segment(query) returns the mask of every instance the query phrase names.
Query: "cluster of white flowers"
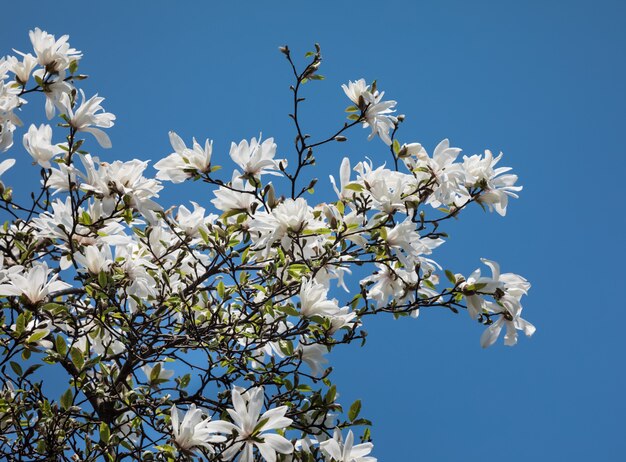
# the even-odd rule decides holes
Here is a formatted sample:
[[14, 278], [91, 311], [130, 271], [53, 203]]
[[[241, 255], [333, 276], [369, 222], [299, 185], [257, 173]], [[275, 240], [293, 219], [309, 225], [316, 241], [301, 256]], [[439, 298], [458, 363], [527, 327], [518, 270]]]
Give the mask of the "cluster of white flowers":
[[[396, 101], [383, 101], [384, 93], [361, 79], [342, 86], [352, 105], [350, 119], [371, 129], [392, 151], [395, 168], [369, 160], [352, 164], [346, 156], [341, 164], [338, 180], [329, 178], [338, 200], [315, 204], [309, 196], [316, 179], [298, 195], [294, 186], [323, 142], [307, 145], [307, 137], [296, 138], [303, 153], [292, 173], [286, 159], [276, 159], [278, 148], [273, 138], [233, 141], [228, 155], [237, 170], [217, 177], [219, 155], [208, 138], [202, 145], [193, 139], [190, 147], [174, 132], [168, 133], [173, 152], [155, 163], [156, 177], [151, 177], [147, 160], [103, 161], [88, 152], [94, 136], [100, 148], [112, 147], [107, 131], [116, 117], [105, 110], [101, 96], [88, 97], [74, 85], [81, 53], [70, 46], [66, 35], [59, 39], [36, 28], [30, 35], [35, 53], [0, 59], [0, 152], [9, 150], [20, 121], [15, 114], [31, 91], [44, 92], [46, 117], [60, 116], [60, 126], [31, 124], [23, 135], [24, 156], [41, 169], [41, 195], [27, 208], [11, 201], [11, 182], [4, 176], [0, 194], [7, 221], [0, 236], [0, 292], [4, 313], [10, 314], [5, 341], [25, 345], [23, 356], [45, 352], [47, 361], [61, 363], [97, 411], [102, 413], [101, 439], [139, 445], [142, 424], [137, 409], [151, 409], [149, 432], [166, 434], [145, 450], [202, 455], [226, 461], [314, 460], [313, 454], [330, 462], [375, 462], [367, 436], [357, 445], [352, 430], [344, 438], [340, 429], [356, 419], [360, 405], [343, 425], [339, 420], [336, 390], [329, 384], [326, 354], [339, 344], [362, 338], [363, 315], [381, 312], [417, 317], [421, 310], [433, 306], [466, 308], [471, 318], [487, 326], [480, 341], [484, 348], [493, 344], [505, 327], [504, 344], [516, 344], [518, 329], [530, 336], [536, 329], [521, 317], [521, 299], [531, 286], [522, 276], [500, 272], [497, 262], [482, 260], [493, 272], [489, 278], [477, 270], [467, 277], [444, 270], [432, 257], [446, 236], [439, 225], [475, 202], [505, 216], [509, 199], [521, 190], [509, 168], [495, 166], [503, 157], [490, 152], [459, 158], [461, 151], [443, 139], [430, 156], [421, 143], [400, 144], [395, 135], [402, 118], [395, 116]], [[165, 182], [177, 184], [188, 180], [201, 181], [212, 187], [212, 199], [164, 209], [157, 201]], [[178, 360], [179, 351], [205, 351], [209, 366]], [[196, 395], [184, 391], [196, 371], [206, 372]], [[215, 399], [206, 397], [211, 379], [227, 389]], [[106, 407], [110, 394], [137, 407]], [[343, 302], [331, 296], [335, 284], [350, 294]], [[14, 158], [0, 162], [0, 176], [15, 164]], [[291, 194], [277, 191], [283, 182], [291, 182]], [[189, 374], [178, 376], [183, 367], [190, 366]], [[184, 415], [177, 406], [189, 406]], [[6, 350], [12, 356], [21, 349]]]

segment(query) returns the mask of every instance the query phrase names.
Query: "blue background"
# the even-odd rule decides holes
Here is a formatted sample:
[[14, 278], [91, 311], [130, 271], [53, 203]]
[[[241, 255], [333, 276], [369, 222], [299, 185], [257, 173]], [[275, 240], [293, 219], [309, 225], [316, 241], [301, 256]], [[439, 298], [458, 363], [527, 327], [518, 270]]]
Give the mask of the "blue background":
[[[216, 162], [226, 165], [229, 142], [258, 135], [275, 137], [282, 155], [289, 157], [294, 131], [286, 115], [290, 108], [290, 69], [276, 47], [288, 43], [298, 59], [317, 41], [323, 46], [325, 81], [305, 86], [304, 130], [321, 138], [343, 123], [347, 102], [339, 86], [352, 78], [376, 79], [407, 119], [398, 136], [402, 142], [420, 141], [431, 151], [444, 136], [471, 155], [487, 148], [505, 152], [504, 165], [512, 166], [525, 187], [520, 199], [512, 202], [506, 219], [474, 209], [447, 227], [451, 239], [434, 257], [448, 268], [467, 274], [479, 265], [479, 257], [495, 258], [505, 270], [525, 275], [534, 285], [525, 301], [525, 316], [539, 328], [533, 339], [523, 338], [515, 349], [500, 343], [483, 352], [478, 343], [482, 328], [463, 313], [425, 312], [416, 320], [369, 319], [367, 346], [342, 348], [333, 355], [334, 376], [345, 404], [362, 397], [364, 415], [374, 420], [375, 455], [382, 461], [538, 460], [601, 461], [625, 460], [626, 444], [625, 304], [623, 299], [624, 195], [622, 181], [626, 166], [623, 137], [626, 119], [625, 2], [587, 1], [298, 2], [103, 2], [99, 5], [64, 2], [3, 5], [3, 26], [0, 30], [1, 54], [15, 48], [29, 52], [28, 29], [38, 26], [58, 36], [69, 32], [72, 45], [86, 53], [80, 70], [92, 76], [82, 87], [106, 97], [105, 108], [117, 115], [112, 150], [101, 152], [92, 141], [94, 152], [107, 160], [136, 158], [158, 160], [171, 152], [166, 133], [173, 128], [185, 139], [213, 137]], [[357, 161], [367, 154], [378, 163], [389, 158], [381, 141], [365, 142], [367, 132], [358, 128], [347, 134], [351, 141], [318, 152], [321, 199], [331, 196], [326, 174], [337, 171], [343, 154]], [[168, 189], [162, 196], [165, 202], [195, 200], [208, 207], [212, 193], [198, 186]], [[36, 178], [25, 152], [14, 172]], [[30, 106], [43, 107], [32, 97]]]

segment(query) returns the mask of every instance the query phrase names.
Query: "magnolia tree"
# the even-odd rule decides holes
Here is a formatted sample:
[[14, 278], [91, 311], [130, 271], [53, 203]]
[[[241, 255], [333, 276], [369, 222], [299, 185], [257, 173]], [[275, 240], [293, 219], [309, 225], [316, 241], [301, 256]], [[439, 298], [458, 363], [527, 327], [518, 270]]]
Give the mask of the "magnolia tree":
[[[149, 175], [146, 161], [103, 161], [94, 154], [112, 146], [106, 131], [116, 119], [102, 107], [103, 97], [85, 95], [77, 84], [87, 76], [77, 73], [82, 54], [67, 41], [37, 29], [29, 33], [34, 51], [0, 59], [0, 150], [11, 156], [0, 162], [3, 224], [0, 240], [0, 376], [0, 455], [7, 460], [193, 460], [373, 462], [370, 422], [360, 416], [361, 402], [340, 403], [325, 356], [336, 346], [365, 341], [364, 321], [381, 312], [416, 318], [424, 308], [465, 309], [471, 319], [487, 326], [480, 340], [484, 348], [494, 343], [505, 328], [504, 344], [515, 345], [519, 330], [530, 336], [535, 327], [521, 318], [521, 299], [531, 285], [519, 275], [501, 272], [497, 262], [482, 259], [488, 270], [464, 276], [444, 269], [431, 257], [446, 237], [441, 225], [474, 204], [505, 216], [508, 198], [521, 189], [509, 168], [495, 167], [503, 155], [481, 154], [459, 157], [461, 150], [442, 140], [430, 155], [420, 143], [401, 144], [395, 136], [404, 117], [395, 113], [396, 103], [363, 79], [341, 86], [348, 100], [347, 119], [333, 134], [317, 138], [305, 134], [300, 117], [304, 84], [320, 79], [321, 49], [307, 53], [301, 69], [286, 46], [281, 49], [293, 71], [293, 119], [296, 135], [294, 145], [280, 151], [272, 138], [232, 142], [229, 157], [212, 151], [212, 141], [185, 140], [169, 132], [173, 152], [155, 163], [156, 177]], [[346, 141], [345, 133], [360, 126], [370, 129], [369, 139], [380, 138], [389, 166], [344, 158], [337, 178], [329, 177], [337, 200], [317, 203], [313, 192], [315, 158], [327, 144]], [[157, 202], [159, 190], [191, 180], [205, 183], [212, 197], [210, 202], [166, 209]], [[21, 181], [10, 175], [15, 158], [29, 155], [40, 175], [40, 187], [28, 196], [15, 190]], [[18, 114], [30, 97], [44, 106], [45, 119], [25, 128]], [[64, 387], [45, 385], [52, 374]], [[227, 175], [215, 161], [234, 167]]]

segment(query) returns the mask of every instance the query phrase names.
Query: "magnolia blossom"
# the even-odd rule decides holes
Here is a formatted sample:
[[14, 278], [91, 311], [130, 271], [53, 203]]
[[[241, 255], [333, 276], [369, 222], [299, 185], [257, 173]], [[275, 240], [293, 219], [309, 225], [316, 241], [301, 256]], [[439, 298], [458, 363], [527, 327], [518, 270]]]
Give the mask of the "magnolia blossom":
[[[256, 213], [253, 220], [249, 222], [249, 229], [254, 241], [256, 249], [264, 249], [264, 255], [268, 254], [273, 244], [278, 241], [284, 249], [288, 249], [292, 247], [292, 237], [289, 233], [296, 234], [302, 233], [306, 229], [316, 229], [325, 226], [321, 221], [317, 220], [313, 214], [313, 210], [304, 198], [287, 199], [276, 207], [270, 212], [261, 211]], [[301, 243], [310, 250], [317, 243], [313, 237]]]
[[48, 72], [53, 73], [63, 70], [69, 67], [71, 61], [77, 61], [82, 57], [82, 53], [71, 47], [68, 42], [69, 35], [63, 35], [57, 40], [55, 36], [39, 29], [40, 28], [36, 28], [29, 32], [30, 39], [38, 61], [41, 66], [45, 67]]
[[421, 238], [415, 229], [415, 225], [408, 216], [403, 222], [397, 224], [392, 228], [386, 231], [385, 242], [390, 248], [397, 249], [397, 255], [400, 261], [405, 267], [412, 268], [420, 261], [420, 256], [431, 254], [433, 249], [444, 243], [443, 239]]
[[268, 433], [272, 430], [284, 429], [292, 423], [292, 419], [285, 417], [287, 406], [282, 406], [271, 409], [261, 415], [261, 410], [263, 406], [264, 392], [263, 387], [257, 387], [244, 394], [238, 389], [232, 389], [232, 395], [233, 409], [226, 409], [233, 422], [229, 428], [237, 434], [235, 441], [222, 454], [223, 460], [231, 460], [240, 452], [242, 452], [238, 462], [254, 462], [253, 447], [257, 448], [266, 462], [276, 462], [276, 453], [289, 454], [293, 452], [293, 445], [284, 437], [275, 433]]
[[234, 162], [238, 164], [245, 174], [251, 175], [257, 177], [263, 174], [268, 174], [279, 175], [279, 165], [282, 161], [283, 169], [287, 164], [285, 160], [280, 160], [274, 159], [276, 152], [277, 146], [272, 137], [263, 141], [252, 138], [250, 142], [243, 140], [238, 144], [232, 143], [230, 150], [230, 156]]
[[37, 66], [38, 62], [36, 57], [29, 53], [25, 54], [18, 52], [16, 52], [22, 56], [22, 60], [20, 60], [15, 57], [9, 57], [10, 67], [11, 71], [15, 74], [15, 77], [19, 84], [25, 85], [27, 83], [34, 68]]
[[47, 263], [35, 263], [33, 267], [21, 273], [12, 273], [8, 275], [8, 281], [0, 285], [0, 295], [11, 296], [25, 296], [30, 302], [34, 304], [43, 300], [51, 293], [70, 288], [71, 286], [63, 281], [57, 280], [58, 275], [50, 276], [52, 269], [49, 269]]
[[212, 193], [216, 196], [211, 201], [216, 208], [224, 212], [237, 211], [248, 211], [252, 209], [254, 205], [258, 203], [255, 196], [255, 188], [248, 182], [241, 178], [240, 172], [235, 170], [232, 176], [232, 180], [229, 185], [221, 186]]
[[176, 223], [179, 228], [184, 231], [185, 234], [192, 237], [197, 237], [200, 231], [200, 230], [207, 231], [207, 225], [213, 223], [217, 217], [216, 215], [212, 214], [205, 216], [205, 209], [195, 202], [191, 202], [194, 208], [192, 212], [183, 205], [179, 206], [178, 212], [176, 218]]
[[[162, 362], [160, 362], [153, 367], [147, 364], [141, 367], [142, 370], [146, 376], [148, 382], [155, 382], [166, 381], [170, 379], [174, 375], [174, 371], [165, 369]], [[154, 371], [155, 377], [153, 377], [153, 370]]]
[[128, 205], [145, 215], [149, 215], [151, 211], [159, 210], [160, 206], [153, 201], [152, 197], [158, 197], [158, 192], [163, 188], [157, 180], [144, 177], [143, 174], [148, 165], [147, 162], [136, 159], [127, 162], [117, 161], [112, 163], [102, 162], [97, 158], [86, 155], [81, 155], [81, 160], [85, 168], [85, 180], [81, 186], [85, 190], [90, 191], [101, 197], [105, 213], [111, 213], [124, 198], [128, 200]]
[[353, 190], [347, 189], [347, 187], [350, 183], [350, 161], [348, 157], [344, 157], [341, 164], [339, 177], [340, 183], [340, 188], [338, 188], [335, 179], [332, 175], [328, 175], [332, 184], [334, 190], [340, 200], [351, 199], [354, 195], [355, 191]]
[[432, 157], [427, 157], [425, 163], [426, 167], [434, 177], [436, 182], [433, 188], [433, 193], [429, 197], [427, 201], [431, 206], [436, 208], [442, 205], [448, 205], [456, 202], [459, 196], [466, 198], [468, 195], [464, 183], [465, 176], [461, 164], [455, 162], [462, 149], [451, 147], [448, 139], [443, 139], [436, 147]]
[[377, 462], [376, 458], [372, 456], [368, 456], [374, 447], [372, 443], [365, 443], [354, 445], [354, 436], [351, 430], [347, 434], [345, 442], [342, 441], [340, 430], [336, 430], [333, 438], [320, 443], [320, 447], [327, 457], [327, 460], [334, 462]]
[[227, 423], [222, 421], [213, 421], [200, 409], [196, 408], [195, 404], [191, 404], [186, 413], [182, 416], [176, 405], [173, 405], [170, 413], [173, 436], [177, 446], [186, 451], [193, 451], [195, 448], [200, 447], [207, 449], [210, 453], [214, 453], [213, 444], [224, 442], [227, 438], [219, 434], [228, 430]]
[[0, 162], [0, 177], [15, 164], [15, 159], [5, 159], [4, 161]]
[[[517, 330], [521, 330], [528, 336], [532, 336], [536, 329], [532, 324], [521, 318], [522, 307], [521, 302], [521, 297], [527, 294], [531, 284], [521, 276], [511, 273], [501, 273], [499, 265], [495, 262], [485, 259], [481, 259], [492, 271], [491, 277], [482, 276], [480, 269], [475, 270], [467, 279], [459, 284], [458, 288], [463, 294], [467, 301], [468, 312], [471, 317], [475, 318], [482, 314], [492, 317], [501, 316], [488, 327], [481, 337], [481, 345], [485, 348], [493, 344], [497, 339], [503, 327], [506, 327], [505, 345], [511, 346], [517, 343]], [[495, 302], [489, 301], [484, 298], [488, 294], [494, 298]], [[457, 279], [462, 278], [458, 274]]]
[[38, 164], [45, 168], [51, 168], [50, 160], [56, 155], [64, 151], [58, 145], [52, 145], [52, 128], [46, 124], [42, 124], [38, 127], [32, 124], [29, 128], [28, 132], [24, 135], [23, 140], [24, 147]]
[[[62, 102], [73, 92], [74, 88], [70, 82], [65, 81], [65, 71], [60, 71], [59, 74], [45, 85], [44, 94], [46, 98], [45, 109], [47, 119], [50, 120], [54, 118], [57, 108], [62, 112], [66, 112], [66, 107]], [[46, 71], [43, 69], [38, 69], [32, 73], [36, 78], [43, 79], [46, 75]]]
[[357, 184], [361, 185], [361, 189], [373, 200], [372, 208], [379, 210], [389, 214], [399, 211], [406, 211], [407, 205], [411, 200], [409, 193], [416, 190], [415, 186], [416, 182], [413, 176], [400, 172], [387, 169], [384, 165], [374, 169], [372, 162], [359, 162], [354, 168], [358, 173]]
[[363, 78], [355, 82], [349, 81], [348, 85], [341, 85], [347, 97], [360, 108], [365, 110], [365, 120], [362, 125], [365, 127], [371, 127], [372, 131], [368, 138], [370, 140], [377, 134], [385, 144], [391, 145], [392, 143], [389, 133], [396, 125], [398, 118], [392, 115], [395, 111], [396, 101], [391, 100], [387, 101], [383, 101], [384, 92], [377, 91], [374, 86], [368, 86]]
[[184, 142], [175, 132], [171, 131], [169, 134], [170, 142], [175, 152], [155, 164], [154, 168], [158, 170], [156, 177], [158, 179], [175, 183], [180, 183], [198, 173], [207, 173], [210, 169], [213, 142], [207, 139], [203, 148], [194, 137], [192, 148], [187, 148]]
[[304, 317], [319, 316], [327, 316], [331, 317], [339, 312], [339, 307], [336, 299], [329, 300], [327, 297], [328, 290], [324, 285], [319, 284], [312, 280], [303, 280], [300, 287], [300, 300], [301, 304], [300, 308], [300, 312]]
[[87, 132], [92, 134], [103, 148], [111, 148], [111, 143], [109, 136], [103, 130], [95, 127], [108, 128], [113, 127], [116, 117], [111, 113], [104, 112], [104, 108], [99, 104], [105, 99], [96, 95], [87, 100], [83, 91], [81, 89], [82, 103], [76, 108], [70, 99], [67, 93], [62, 94], [60, 100], [60, 104], [68, 117], [70, 125], [77, 131]]
[[13, 133], [15, 129], [15, 125], [9, 120], [0, 120], [0, 152], [4, 152], [8, 150], [13, 144]]
[[74, 166], [61, 163], [62, 164], [58, 164], [58, 169], [51, 165], [50, 175], [47, 182], [52, 191], [52, 195], [55, 195], [59, 193], [69, 191], [73, 185], [77, 184], [77, 170]]
[[326, 346], [317, 344], [305, 345], [301, 343], [296, 350], [299, 354], [302, 361], [306, 363], [311, 369], [314, 375], [318, 375], [324, 364], [328, 363], [328, 360], [323, 355], [328, 353], [328, 349]]
[[105, 244], [100, 248], [94, 245], [87, 246], [83, 253], [79, 253], [74, 256], [75, 261], [91, 273], [96, 275], [102, 272], [108, 272], [113, 262], [111, 247]]
[[[26, 324], [24, 330], [27, 334], [27, 342], [32, 343], [45, 349], [52, 349], [53, 344], [50, 340], [46, 340], [51, 331], [49, 321], [38, 321], [33, 319]], [[11, 330], [14, 331], [18, 330], [16, 324], [11, 324]]]
[[494, 210], [503, 217], [506, 213], [508, 201], [508, 197], [518, 198], [517, 192], [523, 190], [522, 186], [514, 186], [517, 180], [517, 175], [511, 174], [504, 174], [512, 169], [508, 167], [493, 168], [499, 162], [503, 155], [502, 153], [494, 159], [491, 151], [486, 150], [484, 156], [476, 155], [470, 157], [464, 156], [463, 167], [465, 174], [466, 182], [469, 187], [479, 187], [484, 190], [477, 199], [480, 203], [488, 206], [490, 210]]

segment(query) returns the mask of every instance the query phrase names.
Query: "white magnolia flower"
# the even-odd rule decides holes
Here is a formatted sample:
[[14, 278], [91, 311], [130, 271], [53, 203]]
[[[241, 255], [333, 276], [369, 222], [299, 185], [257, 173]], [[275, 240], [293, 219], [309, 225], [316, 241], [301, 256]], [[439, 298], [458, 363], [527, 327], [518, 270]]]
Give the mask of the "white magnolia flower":
[[285, 417], [287, 406], [281, 406], [267, 411], [261, 415], [264, 397], [264, 387], [257, 387], [244, 394], [236, 388], [232, 390], [232, 400], [234, 409], [226, 409], [233, 422], [230, 427], [237, 435], [235, 440], [222, 454], [222, 458], [227, 461], [232, 459], [241, 451], [239, 462], [254, 462], [253, 448], [256, 447], [266, 462], [276, 462], [276, 453], [289, 454], [293, 452], [293, 445], [284, 437], [276, 433], [268, 433], [272, 430], [283, 429], [292, 424], [292, 419]]
[[300, 308], [300, 312], [304, 317], [321, 316], [331, 317], [339, 313], [340, 308], [336, 299], [329, 300], [327, 297], [328, 288], [323, 285], [311, 280], [304, 279], [301, 284], [299, 296], [301, 304]]
[[0, 177], [7, 171], [12, 167], [13, 167], [15, 163], [15, 159], [5, 159], [4, 161], [0, 162]]
[[72, 287], [64, 282], [57, 280], [58, 275], [49, 276], [52, 270], [48, 268], [47, 263], [42, 263], [35, 263], [33, 267], [21, 273], [12, 273], [8, 275], [8, 281], [0, 285], [0, 295], [9, 296], [25, 296], [32, 304], [42, 301], [51, 293], [66, 289]]
[[406, 203], [411, 200], [410, 193], [415, 191], [416, 180], [412, 175], [390, 170], [382, 166], [374, 169], [371, 162], [360, 162], [356, 165], [354, 170], [358, 173], [357, 183], [363, 186], [364, 190], [373, 200], [371, 207], [376, 210], [380, 210], [389, 214], [399, 211], [406, 212]]
[[[410, 271], [401, 267], [391, 267], [386, 264], [376, 263], [377, 272], [361, 280], [361, 284], [371, 284], [368, 289], [367, 294], [368, 298], [376, 302], [377, 307], [384, 307], [393, 300], [399, 304], [406, 304], [415, 302], [417, 295], [436, 298], [438, 293], [422, 284], [417, 287], [417, 294], [415, 289], [417, 285], [418, 275], [415, 271]], [[422, 269], [429, 264], [435, 264], [434, 262], [419, 258]], [[419, 315], [419, 309], [415, 309], [410, 312], [411, 316], [415, 318]], [[432, 281], [432, 275], [429, 279]]]
[[403, 144], [400, 150], [400, 155], [407, 168], [411, 171], [413, 171], [417, 168], [424, 165], [427, 161], [428, 155], [424, 147], [419, 143], [410, 143], [408, 144]]
[[84, 93], [81, 89], [82, 100], [81, 104], [75, 109], [67, 93], [63, 93], [60, 98], [60, 104], [69, 119], [69, 124], [77, 131], [87, 132], [92, 134], [103, 148], [111, 148], [111, 143], [109, 136], [103, 130], [95, 127], [108, 128], [114, 126], [115, 114], [104, 112], [104, 108], [99, 104], [105, 99], [96, 95], [87, 100]]
[[436, 208], [442, 205], [448, 205], [457, 202], [459, 197], [467, 198], [469, 196], [465, 187], [465, 175], [463, 170], [461, 164], [455, 162], [462, 149], [451, 147], [448, 139], [443, 139], [436, 147], [432, 157], [426, 158], [426, 166], [434, 176], [436, 180], [436, 184], [433, 188], [433, 192], [429, 197], [427, 201], [432, 207]]
[[177, 215], [176, 216], [176, 225], [188, 236], [193, 237], [197, 237], [201, 229], [207, 232], [207, 225], [213, 223], [217, 217], [216, 215], [212, 214], [205, 216], [205, 209], [195, 202], [191, 202], [194, 208], [192, 212], [183, 205], [179, 206]]
[[365, 443], [354, 445], [354, 436], [351, 430], [347, 434], [345, 442], [342, 441], [340, 430], [335, 430], [334, 438], [321, 442], [320, 447], [327, 457], [328, 462], [377, 462], [376, 458], [372, 456], [368, 456], [374, 447], [372, 443]]
[[52, 128], [46, 124], [41, 124], [38, 128], [33, 124], [31, 124], [28, 131], [23, 138], [23, 145], [28, 152], [38, 164], [45, 168], [51, 168], [50, 160], [56, 155], [64, 151], [58, 146], [52, 144]]
[[[141, 371], [142, 370], [146, 376], [148, 382], [153, 382], [166, 381], [170, 379], [174, 375], [174, 371], [165, 369], [162, 362], [160, 362], [153, 367], [147, 364], [141, 367]], [[158, 372], [155, 372], [156, 377], [153, 378], [152, 375], [155, 370]]]
[[502, 152], [495, 160], [490, 150], [486, 150], [484, 156], [478, 155], [474, 155], [469, 157], [465, 156], [462, 166], [465, 173], [465, 180], [468, 187], [479, 187], [484, 190], [477, 199], [480, 203], [487, 205], [491, 211], [495, 211], [502, 216], [506, 215], [506, 210], [508, 203], [508, 197], [518, 198], [517, 192], [523, 190], [522, 186], [514, 186], [518, 178], [515, 174], [504, 174], [512, 169], [508, 167], [493, 168], [503, 156]]
[[512, 313], [508, 307], [503, 310], [501, 306], [491, 302], [486, 302], [486, 310], [495, 313], [501, 313], [501, 316], [483, 332], [480, 341], [482, 347], [486, 348], [492, 345], [496, 341], [500, 334], [504, 326], [506, 331], [504, 338], [505, 345], [512, 346], [516, 344], [518, 339], [517, 329], [523, 331], [525, 335], [529, 337], [533, 335], [536, 330], [535, 326], [521, 317], [522, 307]]
[[8, 150], [13, 144], [13, 133], [16, 127], [10, 120], [0, 120], [0, 152], [4, 152]]
[[305, 238], [295, 238], [295, 234], [300, 234], [306, 230], [312, 230], [321, 228], [325, 225], [314, 217], [313, 211], [304, 198], [293, 199], [289, 198], [274, 208], [271, 212], [261, 211], [256, 213], [253, 220], [249, 221], [249, 228], [252, 238], [255, 243], [255, 249], [262, 249], [264, 255], [268, 255], [274, 243], [279, 242], [284, 250], [291, 249], [295, 239], [299, 242], [308, 255], [319, 241], [315, 237]]
[[193, 451], [194, 448], [201, 447], [207, 449], [210, 453], [214, 453], [213, 444], [224, 442], [227, 438], [219, 434], [228, 428], [223, 421], [211, 421], [210, 416], [206, 416], [200, 409], [196, 408], [195, 404], [191, 404], [184, 416], [181, 416], [181, 413], [174, 404], [171, 409], [171, 422], [174, 439], [178, 447], [186, 451]]
[[345, 188], [350, 182], [350, 162], [349, 158], [345, 157], [343, 158], [340, 168], [340, 173], [339, 177], [340, 181], [340, 190], [336, 184], [335, 179], [332, 175], [328, 175], [332, 184], [334, 190], [340, 200], [344, 200], [349, 199], [353, 197], [356, 191]]
[[328, 360], [323, 355], [328, 353], [328, 349], [325, 345], [315, 344], [307, 345], [300, 343], [295, 351], [300, 355], [301, 360], [307, 364], [311, 369], [314, 375], [318, 375], [322, 370], [324, 364], [328, 363]]
[[[468, 302], [468, 311], [472, 317], [477, 317], [481, 313], [488, 313], [493, 317], [500, 313], [500, 317], [487, 328], [481, 337], [481, 345], [485, 348], [493, 344], [497, 339], [503, 327], [506, 327], [505, 345], [511, 346], [517, 344], [517, 330], [521, 330], [528, 336], [532, 336], [536, 329], [532, 324], [521, 318], [522, 306], [520, 301], [522, 296], [527, 294], [531, 284], [521, 276], [511, 273], [501, 273], [499, 266], [496, 262], [485, 259], [480, 259], [492, 270], [491, 278], [482, 276], [479, 269], [473, 272], [465, 283], [459, 286], [461, 291], [466, 290], [470, 294], [464, 294]], [[491, 294], [495, 302], [486, 301], [474, 291], [486, 294]]]
[[239, 144], [231, 143], [230, 154], [233, 161], [238, 164], [245, 174], [251, 175], [257, 177], [264, 174], [280, 175], [279, 170], [279, 163], [282, 163], [284, 168], [287, 164], [285, 160], [274, 159], [277, 150], [277, 146], [273, 138], [269, 138], [262, 142], [253, 137], [249, 143], [247, 140], [242, 140]]
[[392, 143], [389, 132], [394, 129], [398, 119], [392, 115], [395, 111], [396, 101], [391, 100], [387, 101], [383, 101], [384, 92], [380, 92], [371, 86], [367, 85], [363, 78], [355, 82], [349, 81], [348, 85], [341, 85], [345, 93], [356, 106], [365, 105], [365, 115], [364, 127], [371, 127], [372, 131], [368, 138], [370, 140], [377, 134], [385, 144], [391, 145]]
[[70, 190], [72, 184], [76, 184], [77, 176], [77, 169], [72, 165], [69, 166], [63, 163], [59, 163], [57, 168], [51, 166], [50, 174], [47, 183], [52, 190], [52, 195], [56, 195], [60, 192], [66, 192]]
[[213, 192], [215, 196], [211, 201], [216, 208], [224, 212], [237, 211], [250, 211], [255, 203], [258, 203], [255, 196], [255, 188], [248, 182], [241, 178], [240, 172], [236, 170], [233, 173], [232, 179], [229, 185], [221, 186]]
[[[50, 325], [50, 321], [38, 321], [33, 319], [26, 324], [24, 331], [27, 335], [29, 339], [34, 339], [28, 343], [33, 343], [43, 348], [48, 350], [53, 348], [53, 343], [49, 340], [44, 339], [51, 333]], [[11, 325], [11, 330], [16, 331], [17, 325]]]
[[[74, 90], [74, 86], [65, 80], [65, 71], [63, 70], [46, 84], [44, 90], [44, 94], [46, 98], [45, 107], [46, 116], [48, 120], [54, 119], [57, 107], [61, 112], [66, 112], [64, 104], [62, 104], [62, 100], [69, 96]], [[46, 73], [45, 69], [38, 69], [33, 72], [33, 76], [40, 79], [46, 78]]]
[[171, 144], [175, 152], [155, 164], [154, 168], [158, 170], [156, 177], [158, 179], [175, 183], [180, 183], [198, 173], [209, 173], [212, 153], [212, 141], [207, 139], [203, 148], [194, 138], [192, 148], [187, 148], [183, 140], [174, 132], [170, 131], [169, 135]]
[[392, 229], [387, 229], [385, 240], [386, 244], [391, 248], [397, 250], [396, 255], [404, 266], [410, 268], [414, 267], [418, 263], [420, 255], [427, 255], [432, 253], [432, 250], [445, 242], [441, 239], [421, 238], [415, 229], [415, 225], [408, 216], [404, 221], [395, 225]]
[[127, 162], [117, 161], [112, 163], [102, 162], [98, 159], [87, 154], [79, 156], [85, 168], [85, 181], [80, 185], [83, 189], [94, 192], [102, 201], [105, 213], [113, 212], [122, 197], [128, 201], [127, 205], [137, 210], [145, 216], [151, 211], [159, 210], [160, 206], [151, 199], [158, 196], [158, 192], [164, 187], [157, 180], [144, 177], [143, 173], [147, 167], [147, 162], [136, 159]]
[[21, 61], [15, 57], [9, 57], [10, 67], [11, 71], [15, 74], [16, 79], [19, 83], [23, 85], [27, 83], [33, 70], [37, 64], [37, 58], [29, 53], [25, 54], [18, 52], [17, 53], [21, 55], [23, 59]]
[[57, 40], [55, 36], [37, 28], [29, 33], [30, 39], [38, 61], [41, 66], [45, 67], [48, 72], [55, 73], [68, 68], [72, 61], [78, 61], [82, 56], [81, 52], [71, 47], [68, 42], [69, 35], [63, 35]]
[[113, 259], [111, 249], [109, 245], [104, 244], [100, 248], [95, 245], [91, 245], [86, 247], [83, 253], [78, 253], [73, 256], [76, 262], [92, 274], [96, 275], [102, 272], [108, 272], [113, 263]]

